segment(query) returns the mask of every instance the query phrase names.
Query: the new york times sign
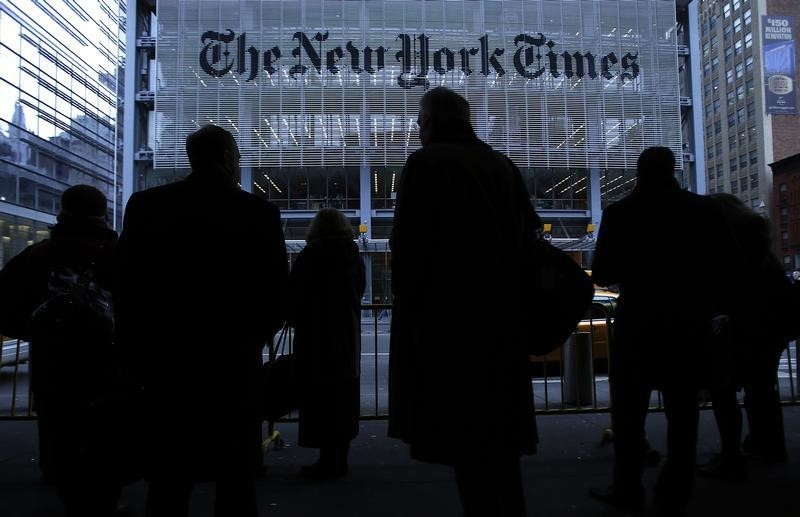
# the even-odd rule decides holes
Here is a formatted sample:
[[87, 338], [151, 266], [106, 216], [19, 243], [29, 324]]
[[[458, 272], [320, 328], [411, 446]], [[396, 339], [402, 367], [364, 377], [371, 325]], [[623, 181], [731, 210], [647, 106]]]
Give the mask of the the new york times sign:
[[[286, 169], [323, 167], [400, 166], [420, 144], [416, 123], [420, 98], [429, 87], [448, 86], [470, 102], [472, 123], [480, 138], [524, 167], [542, 169], [633, 168], [643, 148], [666, 144], [680, 157], [682, 149], [675, 0], [174, 0], [157, 3], [158, 30], [156, 46], [155, 167], [186, 167], [185, 137], [204, 124], [219, 124], [237, 137], [245, 167]], [[558, 192], [574, 184], [574, 191], [585, 186], [574, 180], [558, 187]], [[260, 187], [268, 191], [274, 187], [264, 177]]]
[[[202, 48], [199, 53], [199, 65], [203, 72], [215, 78], [234, 72], [247, 81], [254, 81], [261, 69], [270, 74], [276, 74], [286, 65], [290, 78], [299, 79], [312, 67], [319, 73], [339, 74], [343, 66], [358, 74], [373, 74], [386, 68], [387, 59], [394, 59], [401, 66], [396, 82], [401, 88], [428, 87], [430, 71], [443, 76], [456, 70], [467, 76], [477, 73], [487, 76], [503, 77], [508, 73], [499, 60], [506, 52], [506, 48], [493, 46], [488, 35], [478, 38], [474, 46], [452, 49], [438, 46], [425, 34], [398, 34], [396, 39], [399, 49], [367, 46], [359, 48], [351, 41], [336, 46], [329, 40], [329, 32], [318, 32], [312, 35], [299, 31], [291, 36], [297, 43], [289, 52], [277, 46], [263, 50], [247, 44], [247, 32], [237, 33], [230, 29], [223, 31], [208, 30], [200, 38]], [[614, 51], [600, 55], [595, 53], [560, 49], [557, 43], [542, 33], [534, 34], [519, 34], [513, 38], [513, 69], [521, 78], [536, 79], [551, 76], [555, 78], [604, 79], [611, 80], [618, 77], [625, 81], [639, 78], [638, 52], [627, 52], [619, 57]]]

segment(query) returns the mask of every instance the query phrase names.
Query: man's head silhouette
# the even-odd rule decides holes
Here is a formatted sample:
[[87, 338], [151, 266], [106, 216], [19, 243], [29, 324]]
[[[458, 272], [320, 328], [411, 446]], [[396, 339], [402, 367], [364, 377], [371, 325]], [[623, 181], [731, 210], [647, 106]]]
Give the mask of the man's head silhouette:
[[104, 194], [96, 188], [89, 185], [82, 184], [73, 186], [64, 191], [61, 197], [61, 209], [57, 219], [59, 223], [75, 223], [92, 225], [104, 228], [108, 227], [108, 223], [106, 218], [107, 204], [107, 200]]
[[237, 144], [232, 134], [226, 130], [216, 125], [206, 125], [188, 136], [186, 142], [186, 151], [191, 166], [194, 172], [205, 175], [222, 173], [235, 183], [240, 182], [241, 175], [239, 166], [240, 154]]
[[642, 185], [650, 185], [655, 184], [660, 185], [674, 181], [674, 171], [676, 163], [675, 157], [673, 153], [669, 148], [663, 147], [651, 147], [642, 152], [637, 162], [637, 184]]
[[467, 131], [474, 135], [470, 121], [470, 107], [468, 102], [459, 94], [445, 87], [436, 87], [426, 92], [420, 100], [420, 108], [417, 123], [419, 127], [420, 140], [423, 146], [445, 137], [449, 133]]

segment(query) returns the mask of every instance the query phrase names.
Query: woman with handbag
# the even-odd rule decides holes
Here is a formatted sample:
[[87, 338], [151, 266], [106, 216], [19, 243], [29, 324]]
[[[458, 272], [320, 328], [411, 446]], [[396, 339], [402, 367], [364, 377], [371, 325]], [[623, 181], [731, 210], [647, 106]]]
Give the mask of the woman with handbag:
[[358, 433], [360, 406], [360, 301], [365, 289], [365, 268], [353, 239], [353, 229], [342, 213], [332, 208], [323, 208], [313, 219], [306, 240], [307, 244], [298, 256], [290, 275], [290, 323], [295, 329], [294, 349], [300, 395], [299, 422], [299, 446], [320, 449], [319, 461], [301, 469], [302, 476], [320, 480], [337, 478], [347, 474], [347, 459], [350, 442]]

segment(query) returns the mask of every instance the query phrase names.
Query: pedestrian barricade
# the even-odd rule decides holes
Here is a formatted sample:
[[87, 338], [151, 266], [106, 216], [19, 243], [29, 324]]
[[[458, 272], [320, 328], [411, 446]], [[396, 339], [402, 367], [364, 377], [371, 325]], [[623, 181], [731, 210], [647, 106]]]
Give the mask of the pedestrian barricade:
[[[608, 412], [610, 408], [609, 372], [613, 365], [615, 298], [596, 298], [585, 320], [581, 321], [574, 336], [562, 347], [545, 356], [530, 358], [530, 364], [535, 406], [538, 414], [552, 414]], [[361, 329], [361, 419], [382, 419], [388, 417], [388, 364], [392, 309], [390, 304], [366, 304], [362, 306]], [[34, 400], [30, 393], [30, 365], [28, 361], [28, 343], [21, 340], [2, 338], [2, 363], [0, 370], [0, 420], [35, 419]], [[800, 404], [798, 389], [797, 343], [793, 341], [781, 357], [777, 381], [782, 402], [786, 404]], [[661, 410], [659, 393], [654, 391], [651, 403], [652, 410]], [[285, 334], [288, 351], [292, 350], [293, 332], [289, 328]], [[264, 348], [264, 360], [269, 361], [269, 347]], [[296, 419], [296, 413], [290, 413], [284, 420]]]

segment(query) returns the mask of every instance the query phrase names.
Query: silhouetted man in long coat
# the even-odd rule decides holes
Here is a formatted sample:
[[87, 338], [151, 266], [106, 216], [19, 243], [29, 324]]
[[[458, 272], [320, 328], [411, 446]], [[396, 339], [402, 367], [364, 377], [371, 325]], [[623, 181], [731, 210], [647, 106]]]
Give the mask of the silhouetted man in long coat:
[[519, 268], [522, 244], [533, 236], [540, 225], [519, 171], [510, 160], [477, 138], [470, 123], [469, 106], [465, 99], [445, 88], [435, 88], [422, 97], [418, 124], [423, 147], [408, 158], [399, 185], [391, 245], [394, 302], [390, 354], [390, 435], [408, 442], [414, 459], [454, 466], [465, 515], [523, 516], [525, 512], [519, 468], [519, 455], [534, 453], [537, 441], [527, 350], [519, 336]]
[[604, 209], [593, 266], [593, 280], [602, 287], [618, 283], [620, 290], [610, 368], [615, 455], [614, 484], [610, 491], [592, 491], [596, 499], [635, 511], [644, 506], [644, 491], [641, 481], [645, 450], [645, 420], [652, 389], [661, 389], [668, 423], [668, 457], [656, 484], [656, 506], [672, 515], [679, 515], [691, 497], [695, 464], [698, 417], [697, 392], [706, 370], [713, 319], [723, 309], [725, 284], [730, 283], [725, 264], [730, 260], [733, 245], [729, 230], [717, 205], [710, 199], [681, 189], [674, 177], [675, 157], [669, 148], [655, 147], [644, 151], [638, 160], [637, 185], [630, 195]]
[[232, 134], [216, 126], [205, 126], [187, 138], [186, 149], [193, 171], [185, 180], [133, 194], [128, 204], [119, 245], [118, 288], [116, 302], [118, 334], [129, 368], [138, 376], [147, 392], [149, 515], [175, 517], [185, 515], [194, 481], [217, 481], [216, 516], [256, 516], [253, 479], [260, 462], [259, 376], [264, 343], [282, 324], [281, 302], [288, 276], [285, 246], [277, 207], [239, 188], [239, 152]]

